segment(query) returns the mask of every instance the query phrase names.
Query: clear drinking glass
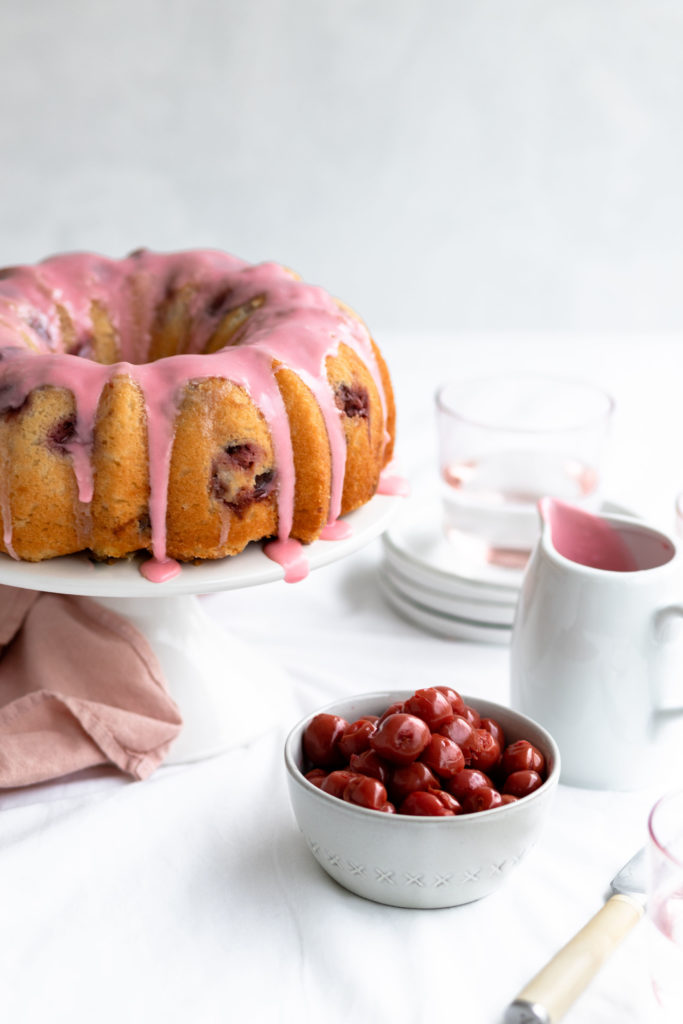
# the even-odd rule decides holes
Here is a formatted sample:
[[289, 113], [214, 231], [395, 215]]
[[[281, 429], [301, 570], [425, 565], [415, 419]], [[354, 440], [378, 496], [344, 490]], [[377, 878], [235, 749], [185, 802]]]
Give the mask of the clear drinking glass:
[[436, 394], [440, 473], [446, 535], [467, 561], [519, 569], [524, 566], [539, 534], [537, 503], [542, 496], [553, 496], [595, 511], [599, 508], [602, 461], [614, 404], [609, 394], [589, 383], [528, 373], [491, 376], [445, 383]]
[[662, 1020], [680, 1022], [683, 1018], [683, 789], [664, 795], [655, 805], [650, 814], [648, 826], [649, 836], [649, 868], [647, 913], [651, 926], [650, 964], [654, 993], [662, 1012]]

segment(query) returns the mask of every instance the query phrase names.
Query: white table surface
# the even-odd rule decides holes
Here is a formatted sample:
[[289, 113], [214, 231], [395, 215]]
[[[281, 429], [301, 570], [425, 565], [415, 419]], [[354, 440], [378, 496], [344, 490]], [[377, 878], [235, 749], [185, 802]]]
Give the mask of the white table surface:
[[[201, 599], [209, 613], [284, 669], [290, 684], [281, 725], [252, 744], [192, 765], [163, 767], [145, 783], [132, 783], [104, 772], [0, 796], [0, 1014], [8, 1022], [163, 1021], [199, 1024], [241, 1020], [336, 1024], [347, 1021], [496, 1023], [520, 987], [602, 904], [610, 877], [645, 839], [645, 817], [658, 791], [618, 794], [561, 787], [539, 843], [497, 893], [473, 905], [438, 911], [408, 911], [372, 904], [341, 889], [316, 865], [297, 829], [288, 802], [282, 756], [283, 737], [298, 718], [336, 696], [386, 688], [448, 684], [473, 695], [508, 700], [507, 649], [438, 639], [399, 619], [382, 600], [377, 580], [382, 543], [378, 540], [342, 562], [324, 567], [296, 586], [279, 582]], [[606, 484], [608, 497], [632, 506], [662, 528], [672, 529], [674, 496], [683, 483], [683, 406], [680, 401], [681, 342], [678, 338], [432, 337], [379, 337], [395, 379], [399, 409], [399, 455], [406, 475], [417, 480], [434, 462], [433, 390], [442, 379], [483, 369], [527, 366], [590, 377], [611, 389], [618, 404]], [[639, 925], [567, 1015], [566, 1024], [633, 1024], [654, 1019], [647, 974], [647, 927]], [[230, 643], [221, 670], [230, 684]]]

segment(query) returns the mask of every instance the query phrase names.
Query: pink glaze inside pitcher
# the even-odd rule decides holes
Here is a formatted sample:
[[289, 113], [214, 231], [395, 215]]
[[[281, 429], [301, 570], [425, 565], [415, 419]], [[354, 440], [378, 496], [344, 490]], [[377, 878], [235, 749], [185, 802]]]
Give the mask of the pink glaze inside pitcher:
[[553, 498], [545, 497], [539, 501], [539, 510], [552, 546], [563, 557], [579, 565], [610, 572], [632, 572], [656, 568], [671, 561], [676, 553], [675, 545], [666, 536], [635, 521], [614, 523], [602, 517]]

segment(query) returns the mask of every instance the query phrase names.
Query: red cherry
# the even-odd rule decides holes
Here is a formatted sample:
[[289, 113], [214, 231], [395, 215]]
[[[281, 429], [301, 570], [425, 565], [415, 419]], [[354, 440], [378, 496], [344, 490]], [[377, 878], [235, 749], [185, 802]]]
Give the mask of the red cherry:
[[481, 719], [479, 713], [472, 707], [466, 704], [463, 716], [474, 728], [480, 728]]
[[454, 814], [458, 814], [462, 813], [462, 806], [458, 800], [445, 790], [438, 789], [428, 791], [436, 796], [445, 808], [452, 810]]
[[407, 796], [400, 805], [400, 813], [411, 815], [442, 816], [453, 816], [455, 812], [451, 809], [447, 808], [435, 793], [423, 791], [415, 791]]
[[528, 795], [537, 789], [542, 785], [543, 780], [538, 772], [531, 770], [521, 770], [512, 773], [507, 777], [503, 786], [503, 793], [519, 797], [523, 797]]
[[418, 690], [409, 698], [405, 702], [404, 709], [406, 713], [414, 715], [426, 722], [431, 730], [436, 730], [453, 716], [453, 711], [448, 697], [434, 687]]
[[303, 734], [303, 749], [306, 757], [314, 767], [335, 767], [341, 764], [342, 760], [339, 754], [337, 745], [338, 741], [348, 725], [345, 719], [333, 714], [320, 713], [313, 717], [306, 727]]
[[492, 787], [486, 786], [482, 786], [465, 796], [462, 801], [464, 813], [477, 813], [484, 810], [488, 810], [497, 807], [502, 806], [502, 796], [499, 791]]
[[320, 788], [323, 781], [328, 775], [327, 771], [321, 768], [315, 768], [305, 774], [306, 779], [319, 788]]
[[379, 718], [377, 723], [378, 725], [391, 714], [399, 713], [403, 712], [404, 708], [404, 701], [398, 701], [391, 704], [383, 713]]
[[541, 752], [527, 740], [522, 739], [514, 742], [504, 748], [501, 765], [502, 772], [506, 775], [519, 771], [530, 770], [543, 774], [545, 770], [545, 760]]
[[500, 761], [501, 757], [501, 750], [498, 742], [490, 732], [485, 729], [475, 729], [475, 745], [470, 760], [471, 767], [488, 773], [496, 767]]
[[407, 764], [416, 759], [428, 744], [431, 736], [430, 730], [424, 721], [412, 715], [401, 713], [394, 713], [380, 722], [376, 731], [370, 740], [371, 747], [382, 757], [394, 764]]
[[355, 777], [355, 773], [347, 769], [343, 769], [333, 771], [323, 780], [320, 787], [324, 792], [341, 799], [348, 783], [351, 779]]
[[452, 719], [443, 725], [439, 731], [443, 735], [449, 738], [460, 747], [464, 756], [467, 765], [471, 759], [472, 753], [476, 746], [476, 739], [474, 727], [463, 717], [457, 715]]
[[358, 754], [353, 754], [350, 759], [349, 766], [352, 771], [372, 777], [376, 778], [381, 782], [386, 785], [390, 774], [390, 766], [379, 757], [375, 751], [370, 749]]
[[343, 792], [343, 800], [364, 807], [377, 810], [381, 809], [387, 802], [387, 793], [385, 787], [376, 779], [361, 775], [356, 775], [350, 779]]
[[[512, 803], [535, 791], [544, 781], [547, 766], [542, 752], [528, 740], [517, 740], [505, 746], [505, 734], [498, 720], [486, 716], [481, 719], [476, 709], [465, 704], [460, 694], [448, 687], [436, 686], [416, 690], [407, 700], [393, 703], [382, 715], [363, 715], [350, 724], [340, 716], [319, 712], [308, 722], [302, 737], [307, 781], [325, 792], [350, 803], [388, 813], [436, 816], [473, 813]], [[492, 777], [504, 783], [500, 792], [492, 781]]]
[[457, 799], [462, 802], [466, 796], [483, 787], [492, 787], [491, 779], [484, 773], [478, 770], [465, 768], [454, 776], [454, 777], [446, 782], [445, 787]]
[[350, 724], [343, 732], [337, 743], [337, 748], [340, 754], [347, 760], [354, 754], [358, 754], [370, 748], [370, 738], [376, 730], [376, 723], [364, 719], [360, 719]]
[[489, 717], [482, 717], [480, 727], [485, 729], [491, 733], [497, 741], [502, 752], [505, 747], [505, 737], [503, 728], [497, 721]]
[[464, 701], [460, 694], [452, 688], [445, 686], [437, 686], [435, 688], [445, 695], [448, 699], [455, 714], [463, 715], [466, 706]]
[[427, 790], [433, 788], [438, 788], [439, 782], [428, 766], [420, 761], [414, 761], [407, 765], [397, 766], [391, 773], [389, 787], [392, 798], [399, 802], [410, 793], [417, 790]]
[[465, 759], [461, 748], [454, 742], [446, 736], [434, 732], [429, 743], [421, 755], [419, 759], [441, 778], [451, 778], [465, 767]]

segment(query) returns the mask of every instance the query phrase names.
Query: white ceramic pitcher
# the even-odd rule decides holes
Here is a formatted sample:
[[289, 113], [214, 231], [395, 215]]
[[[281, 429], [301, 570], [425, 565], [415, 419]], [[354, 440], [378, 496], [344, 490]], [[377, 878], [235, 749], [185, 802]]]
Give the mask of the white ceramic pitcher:
[[562, 756], [562, 781], [566, 784], [609, 789], [634, 789], [653, 782], [658, 765], [657, 734], [661, 710], [683, 705], [683, 557], [670, 537], [632, 518], [623, 516], [595, 516], [548, 497], [539, 502], [542, 522], [541, 536], [526, 567], [511, 640], [511, 706], [536, 719], [554, 735]]

